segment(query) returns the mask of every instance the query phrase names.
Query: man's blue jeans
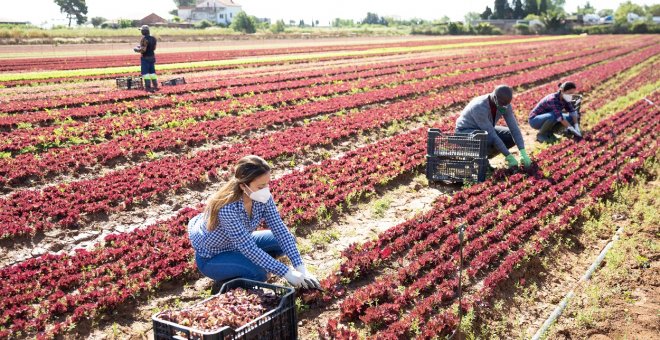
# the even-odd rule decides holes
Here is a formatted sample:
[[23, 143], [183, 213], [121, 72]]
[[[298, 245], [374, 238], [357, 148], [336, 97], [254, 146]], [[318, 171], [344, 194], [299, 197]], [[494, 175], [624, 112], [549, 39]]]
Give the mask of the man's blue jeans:
[[[221, 281], [236, 278], [243, 278], [258, 281], [264, 281], [267, 279], [266, 270], [255, 264], [238, 251], [226, 251], [218, 254], [211, 258], [207, 259], [196, 255], [196, 264], [202, 274], [216, 281]], [[252, 236], [255, 241], [257, 246], [275, 258], [284, 254], [271, 230], [253, 231]]]
[[[555, 121], [555, 124], [562, 124], [556, 120], [556, 118], [552, 112], [541, 114], [529, 119], [529, 124], [533, 129], [540, 130], [546, 121]], [[569, 124], [573, 125], [573, 119], [570, 115], [565, 113], [562, 117], [569, 122]]]

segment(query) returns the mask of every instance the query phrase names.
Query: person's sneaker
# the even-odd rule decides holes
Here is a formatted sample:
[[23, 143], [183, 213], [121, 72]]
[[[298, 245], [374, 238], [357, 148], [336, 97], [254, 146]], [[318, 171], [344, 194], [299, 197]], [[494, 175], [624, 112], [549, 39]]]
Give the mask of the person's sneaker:
[[553, 134], [546, 134], [548, 135], [542, 134], [537, 134], [536, 140], [541, 143], [549, 143], [547, 144], [555, 143], [557, 140], [556, 136]]

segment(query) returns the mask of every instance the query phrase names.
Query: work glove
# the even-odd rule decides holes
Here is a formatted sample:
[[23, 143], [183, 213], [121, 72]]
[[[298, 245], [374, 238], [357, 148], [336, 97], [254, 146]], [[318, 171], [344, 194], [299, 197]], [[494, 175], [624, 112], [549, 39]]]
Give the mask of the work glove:
[[521, 158], [521, 162], [524, 166], [526, 168], [530, 166], [531, 164], [531, 160], [528, 155], [525, 149], [520, 149]]
[[296, 270], [291, 268], [287, 271], [287, 272], [284, 276], [284, 277], [292, 287], [298, 288], [302, 286], [307, 289], [303, 274]]
[[312, 274], [307, 271], [305, 266], [304, 265], [300, 265], [294, 268], [303, 275], [304, 281], [307, 286], [304, 288], [315, 289], [321, 289], [321, 287], [320, 283], [316, 277]]
[[567, 129], [567, 131], [568, 131], [574, 135], [580, 137], [582, 137], [581, 133], [574, 128], [573, 126], [569, 126]]
[[512, 154], [510, 154], [505, 157], [505, 158], [508, 164], [509, 168], [512, 168], [518, 166], [518, 162]]

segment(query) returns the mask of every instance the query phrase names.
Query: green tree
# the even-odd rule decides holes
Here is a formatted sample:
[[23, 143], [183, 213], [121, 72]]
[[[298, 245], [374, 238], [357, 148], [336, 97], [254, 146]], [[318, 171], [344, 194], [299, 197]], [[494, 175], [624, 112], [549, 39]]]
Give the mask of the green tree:
[[464, 17], [464, 21], [467, 25], [468, 24], [481, 18], [481, 16], [479, 13], [475, 12], [468, 12]]
[[548, 12], [549, 9], [547, 0], [541, 0], [539, 6], [539, 14], [543, 14]]
[[660, 4], [655, 4], [650, 6], [649, 5], [646, 9], [646, 12], [652, 16], [660, 16]]
[[564, 8], [565, 4], [565, 0], [549, 0], [548, 5], [548, 9], [551, 10], [561, 12], [565, 12]]
[[177, 7], [188, 6], [193, 6], [196, 4], [196, 0], [174, 0], [174, 2]]
[[277, 20], [275, 24], [272, 26], [271, 27], [271, 31], [274, 33], [283, 33], [285, 30], [285, 24], [283, 20]]
[[205, 19], [194, 24], [194, 27], [198, 29], [205, 29], [213, 26], [213, 23], [210, 21]]
[[256, 32], [256, 24], [253, 18], [249, 16], [243, 11], [241, 11], [234, 17], [230, 26], [234, 31], [240, 32], [247, 33], [251, 34]]
[[515, 0], [514, 4], [513, 13], [513, 18], [516, 19], [520, 19], [524, 18], [526, 14], [523, 7], [521, 0]]
[[481, 19], [483, 20], [487, 20], [491, 18], [493, 14], [493, 13], [490, 7], [488, 5], [485, 10], [481, 15]]
[[107, 19], [99, 16], [98, 16], [90, 19], [91, 24], [95, 27], [99, 27], [103, 22], [107, 21]]
[[611, 16], [614, 15], [614, 10], [610, 9], [600, 9], [602, 10], [598, 11], [598, 15], [601, 17]]
[[577, 14], [580, 15], [590, 14], [594, 14], [596, 13], [596, 9], [591, 5], [589, 1], [587, 1], [584, 7], [582, 7], [578, 6], [577, 10]]
[[626, 1], [628, 2], [621, 3], [617, 9], [614, 14], [614, 19], [615, 23], [619, 24], [623, 24], [627, 23], [627, 17], [628, 13], [634, 13], [640, 16], [644, 16], [645, 12], [643, 7], [637, 4], [632, 3], [631, 1]]
[[550, 10], [541, 16], [541, 20], [545, 26], [546, 30], [550, 33], [562, 33], [565, 29], [565, 13], [555, 10]]
[[355, 22], [351, 19], [347, 19], [335, 18], [331, 25], [334, 27], [353, 27], [355, 26]]
[[461, 23], [455, 22], [450, 22], [448, 25], [448, 30], [449, 34], [454, 35], [459, 35], [464, 33], [464, 27]]
[[495, 0], [494, 7], [494, 13], [492, 17], [496, 19], [511, 19], [513, 16], [513, 11], [510, 6], [508, 1], [506, 0]]
[[525, 15], [533, 14], [538, 15], [539, 13], [539, 9], [537, 0], [525, 0], [525, 1], [524, 7]]
[[88, 9], [85, 0], [54, 0], [55, 4], [57, 4], [60, 8], [61, 13], [65, 13], [69, 21], [67, 26], [71, 27], [71, 23], [74, 17], [75, 17], [77, 25], [83, 25], [87, 20], [86, 13], [87, 15]]
[[361, 22], [364, 24], [380, 24], [380, 20], [379, 16], [375, 13], [368, 12], [366, 18]]

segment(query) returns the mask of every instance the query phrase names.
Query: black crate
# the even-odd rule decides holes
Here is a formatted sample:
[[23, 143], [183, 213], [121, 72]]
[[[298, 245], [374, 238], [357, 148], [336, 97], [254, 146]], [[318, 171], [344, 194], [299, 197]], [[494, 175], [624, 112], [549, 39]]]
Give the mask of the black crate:
[[427, 162], [426, 175], [428, 180], [432, 182], [441, 181], [474, 182], [481, 182], [485, 181], [488, 164], [488, 158], [455, 159], [439, 156], [427, 156]]
[[[218, 295], [235, 288], [256, 289], [262, 289], [272, 290], [276, 295], [281, 297], [279, 306], [247, 324], [235, 330], [229, 327], [224, 327], [214, 332], [204, 332], [180, 325], [158, 318], [159, 312], [152, 317], [153, 322], [154, 340], [184, 339], [191, 340], [264, 340], [271, 339], [280, 340], [297, 339], [297, 316], [295, 304], [295, 289], [244, 279], [235, 279], [224, 284]], [[216, 297], [216, 295], [195, 304], [198, 305]]]
[[130, 89], [144, 89], [143, 84], [142, 78], [140, 77], [123, 77], [119, 78], [116, 78], [116, 84], [119, 89], [129, 90]]
[[449, 134], [443, 133], [438, 129], [429, 129], [428, 133], [427, 156], [436, 156], [456, 158], [457, 157], [461, 159], [484, 158], [488, 156], [487, 132], [483, 131], [477, 131], [470, 133], [461, 133]]
[[172, 86], [186, 84], [185, 78], [181, 77], [180, 78], [176, 78], [161, 82], [161, 85], [164, 86]]
[[437, 181], [454, 181], [463, 182], [467, 181], [476, 182], [485, 180], [488, 163], [487, 157], [489, 152], [488, 143], [488, 134], [484, 131], [477, 131], [470, 133], [444, 133], [437, 129], [428, 129], [427, 152], [427, 164], [426, 175], [428, 180], [432, 182]]

